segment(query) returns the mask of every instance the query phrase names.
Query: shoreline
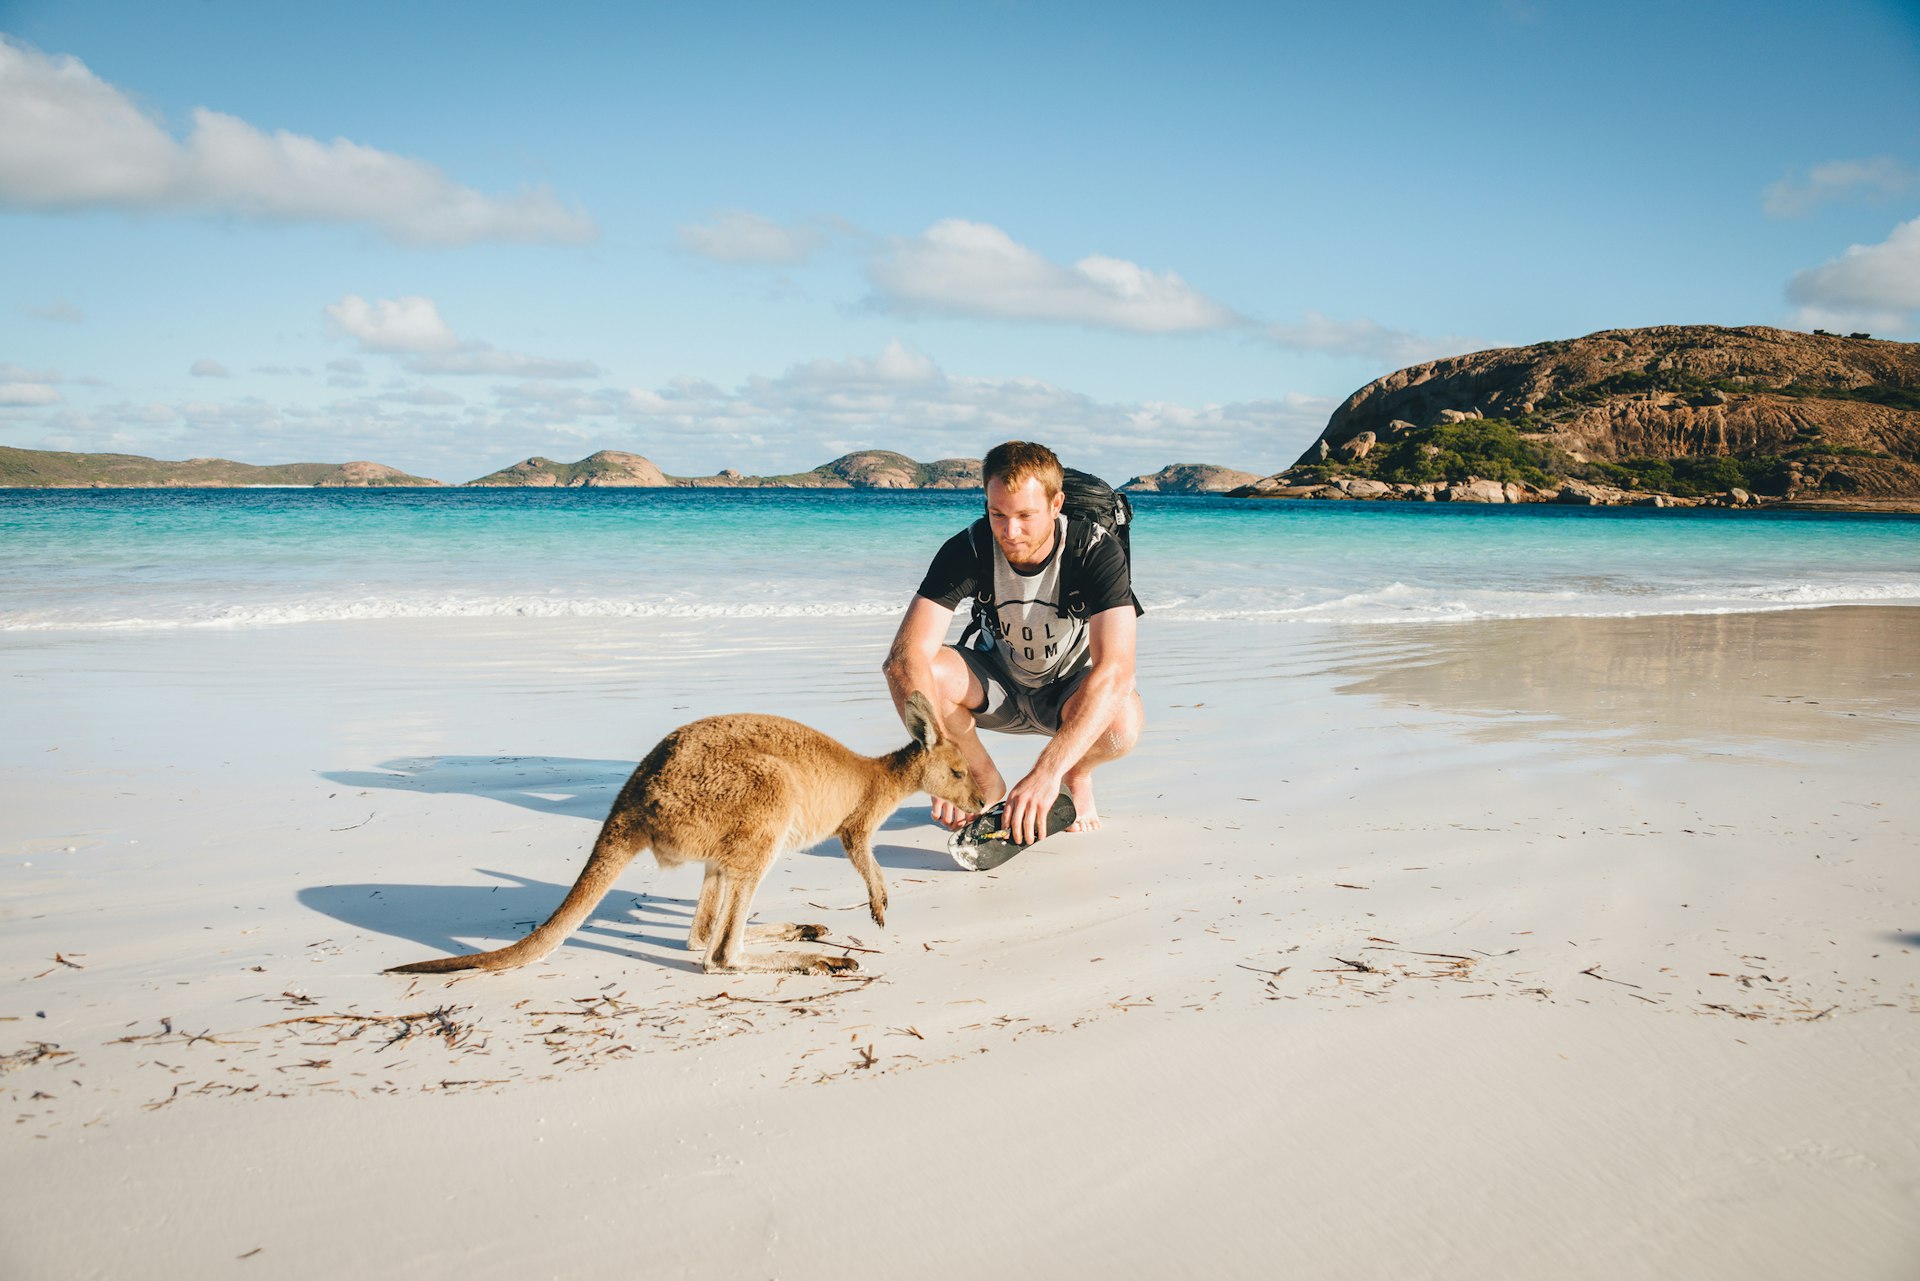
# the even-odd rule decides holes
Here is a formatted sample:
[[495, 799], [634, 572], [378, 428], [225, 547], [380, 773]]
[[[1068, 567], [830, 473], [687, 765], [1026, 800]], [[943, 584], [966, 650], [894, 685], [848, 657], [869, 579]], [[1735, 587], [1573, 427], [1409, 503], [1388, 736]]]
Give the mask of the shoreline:
[[[558, 902], [632, 762], [667, 728], [713, 711], [777, 710], [873, 753], [903, 742], [877, 673], [890, 628], [869, 619], [763, 622], [501, 619], [0, 638], [21, 736], [0, 746], [12, 832], [0, 845], [0, 970], [14, 977], [0, 1010], [12, 1215], [0, 1251], [25, 1274], [215, 1272], [265, 1264], [284, 1276], [401, 1276], [458, 1267], [598, 1273], [630, 1258], [636, 1232], [653, 1274], [755, 1270], [817, 1278], [888, 1269], [938, 1277], [1212, 1269], [1223, 1275], [1530, 1277], [1900, 1275], [1912, 1258], [1911, 1188], [1919, 1184], [1920, 876], [1905, 848], [1920, 825], [1920, 609], [1843, 606], [1737, 614], [1260, 630], [1165, 619], [1143, 622], [1141, 747], [1100, 774], [1105, 831], [1051, 841], [990, 875], [959, 872], [914, 800], [876, 836], [894, 905], [883, 930], [865, 918], [858, 878], [832, 843], [778, 862], [755, 901], [761, 920], [823, 920], [864, 965], [855, 980], [703, 975], [681, 945], [698, 874], [635, 863], [586, 927], [544, 963], [502, 975], [408, 982], [380, 967], [516, 936]], [[990, 740], [1004, 770], [1021, 769], [1038, 740]]]
[[[479, 602], [469, 611], [439, 607], [412, 612], [274, 617], [264, 606], [259, 616], [171, 620], [116, 620], [112, 622], [0, 624], [0, 644], [11, 638], [78, 642], [88, 638], [267, 633], [311, 627], [343, 629], [400, 625], [496, 628], [520, 624], [642, 629], [659, 626], [672, 629], [733, 624], [863, 629], [897, 621], [899, 609], [877, 603], [864, 610], [828, 614], [801, 607], [785, 613], [719, 606], [680, 606], [646, 609], [605, 601], [570, 601], [542, 613], [523, 608], [497, 609]], [[1604, 613], [1499, 613], [1389, 617], [1336, 617], [1281, 610], [1224, 611], [1205, 607], [1182, 613], [1180, 606], [1148, 606], [1149, 626], [1251, 628], [1264, 635], [1275, 629], [1298, 629], [1306, 637], [1342, 633], [1418, 634], [1424, 628], [1467, 628], [1485, 624], [1628, 623], [1651, 620], [1703, 620], [1810, 613], [1832, 610], [1920, 610], [1920, 599], [1893, 597], [1873, 600], [1777, 602]], [[950, 641], [959, 633], [965, 617], [957, 612]]]
[[1220, 496], [1262, 502], [1299, 502], [1303, 503], [1354, 502], [1402, 504], [1452, 503], [1517, 508], [1545, 507], [1622, 508], [1682, 511], [1699, 510], [1754, 513], [1792, 511], [1840, 514], [1872, 514], [1899, 515], [1920, 514], [1920, 497], [1877, 499], [1780, 498], [1752, 495], [1740, 501], [1725, 495], [1681, 496], [1662, 491], [1620, 491], [1620, 498], [1601, 501], [1575, 501], [1559, 498], [1559, 491], [1546, 492], [1512, 485], [1450, 497], [1451, 490], [1468, 490], [1477, 483], [1471, 478], [1456, 485], [1406, 486], [1389, 493], [1348, 492], [1335, 483], [1315, 483], [1299, 486], [1278, 486], [1264, 492], [1237, 490]]
[[[127, 491], [131, 492], [305, 490], [402, 493], [535, 490], [561, 492], [579, 489], [608, 490], [793, 491], [797, 492], [848, 491], [867, 493], [980, 493], [980, 489], [961, 486], [864, 486], [847, 483], [807, 485], [762, 484], [707, 478], [679, 478], [666, 485], [594, 485], [560, 486], [480, 484], [473, 482], [402, 485], [342, 484], [238, 484], [185, 482], [166, 484], [65, 483], [38, 485], [0, 485], [0, 493], [59, 491]], [[1660, 491], [1638, 491], [1632, 501], [1596, 503], [1599, 507], [1649, 507], [1677, 511], [1699, 509], [1755, 513], [1789, 511], [1840, 514], [1920, 515], [1920, 497], [1877, 500], [1807, 498], [1772, 498], [1756, 495], [1745, 504], [1684, 497]], [[1212, 497], [1268, 502], [1364, 502], [1403, 503], [1446, 502], [1444, 497], [1425, 499], [1399, 494], [1347, 494], [1330, 485], [1309, 488], [1334, 492], [1242, 492], [1222, 490], [1115, 489], [1136, 498], [1142, 494], [1179, 498]], [[1531, 497], [1490, 502], [1477, 499], [1454, 499], [1476, 505], [1527, 507], [1568, 505], [1551, 498]]]

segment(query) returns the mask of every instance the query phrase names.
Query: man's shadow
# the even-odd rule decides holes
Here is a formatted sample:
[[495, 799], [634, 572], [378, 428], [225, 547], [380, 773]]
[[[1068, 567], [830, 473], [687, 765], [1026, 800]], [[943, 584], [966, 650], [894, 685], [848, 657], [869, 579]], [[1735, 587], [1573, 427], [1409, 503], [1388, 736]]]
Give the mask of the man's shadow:
[[[487, 949], [518, 940], [552, 913], [571, 887], [478, 868], [501, 883], [490, 886], [375, 884], [313, 886], [296, 894], [302, 904], [353, 927], [405, 939], [446, 955], [473, 950], [457, 939], [477, 940]], [[368, 771], [324, 771], [321, 777], [346, 787], [480, 796], [539, 813], [602, 820], [634, 768], [633, 762], [570, 757], [460, 755], [396, 758]], [[697, 973], [698, 957], [663, 957], [636, 949], [638, 944], [680, 952], [693, 906], [689, 900], [614, 890], [565, 944]], [[875, 844], [875, 858], [882, 866], [899, 871], [931, 871], [950, 867], [944, 855], [907, 846]], [[909, 808], [889, 816], [880, 831], [922, 827], [929, 821], [924, 809]], [[810, 856], [845, 858], [838, 841], [830, 837], [803, 853]]]

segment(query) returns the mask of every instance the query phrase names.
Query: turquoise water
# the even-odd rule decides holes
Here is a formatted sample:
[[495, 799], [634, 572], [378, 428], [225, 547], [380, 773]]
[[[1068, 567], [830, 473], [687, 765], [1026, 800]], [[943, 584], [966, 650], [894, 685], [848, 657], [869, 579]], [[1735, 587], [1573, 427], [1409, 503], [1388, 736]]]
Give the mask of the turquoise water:
[[[332, 619], [453, 616], [847, 616], [896, 614], [909, 599], [938, 543], [978, 514], [979, 493], [756, 490], [0, 490], [0, 630], [253, 625]], [[1720, 612], [1829, 604], [1920, 602], [1920, 517], [1459, 505], [1270, 502], [1148, 495], [1139, 497], [1134, 541], [1137, 591], [1155, 615], [1229, 620], [1370, 623], [1529, 616]]]

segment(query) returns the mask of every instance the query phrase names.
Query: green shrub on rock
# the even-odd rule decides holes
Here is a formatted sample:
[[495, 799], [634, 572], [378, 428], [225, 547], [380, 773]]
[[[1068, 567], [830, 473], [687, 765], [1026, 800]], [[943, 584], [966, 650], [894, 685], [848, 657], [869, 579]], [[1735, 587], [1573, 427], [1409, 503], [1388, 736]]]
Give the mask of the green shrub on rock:
[[1523, 438], [1519, 427], [1508, 419], [1485, 418], [1440, 425], [1398, 441], [1380, 460], [1374, 478], [1396, 483], [1417, 484], [1443, 481], [1457, 483], [1472, 477], [1549, 487], [1565, 472], [1565, 459], [1550, 447]]

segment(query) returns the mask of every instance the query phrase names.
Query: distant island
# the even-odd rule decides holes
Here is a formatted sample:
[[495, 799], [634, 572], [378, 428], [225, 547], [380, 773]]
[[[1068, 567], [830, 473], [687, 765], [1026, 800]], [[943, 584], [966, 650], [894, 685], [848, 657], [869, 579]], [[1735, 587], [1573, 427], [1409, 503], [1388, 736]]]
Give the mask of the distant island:
[[[948, 459], [922, 464], [902, 454], [883, 450], [855, 451], [805, 472], [755, 477], [729, 468], [708, 477], [670, 476], [643, 455], [605, 449], [570, 464], [536, 456], [465, 483], [473, 487], [770, 488], [977, 490], [982, 487], [980, 459]], [[266, 486], [373, 487], [440, 487], [443, 483], [375, 463], [252, 465], [218, 459], [166, 461], [133, 455], [72, 453], [0, 447], [0, 487], [71, 488], [205, 488]], [[1119, 486], [1133, 492], [1218, 493], [1259, 480], [1258, 474], [1203, 464], [1175, 464]]]
[[439, 486], [439, 481], [413, 476], [382, 464], [361, 461], [338, 464], [304, 463], [260, 466], [212, 458], [166, 461], [130, 454], [42, 451], [0, 446], [0, 487], [64, 487], [68, 488], [300, 486], [327, 487]]
[[574, 463], [561, 463], [537, 456], [466, 483], [473, 486], [501, 487], [619, 487], [794, 488], [981, 489], [981, 460], [949, 459], [923, 464], [902, 454], [883, 450], [856, 451], [805, 472], [755, 477], [729, 468], [708, 477], [677, 477], [669, 475], [643, 456], [605, 449]]
[[[1776, 506], [1920, 512], [1920, 345], [1765, 327], [1656, 326], [1475, 353], [1409, 366], [1364, 385], [1337, 408], [1312, 446], [1284, 471], [1264, 476], [1211, 464], [1181, 463], [1124, 481], [1118, 488], [1134, 493], [1225, 494], [1246, 498], [1671, 506]], [[674, 477], [640, 454], [604, 449], [572, 463], [533, 457], [464, 483], [478, 487], [639, 487], [978, 490], [981, 460], [954, 458], [923, 463], [891, 450], [856, 450], [805, 472], [759, 476], [728, 468], [709, 476]], [[371, 462], [258, 466], [212, 458], [171, 462], [121, 454], [64, 453], [0, 447], [0, 487], [438, 486], [442, 483]]]
[[1582, 505], [1719, 506], [1774, 505], [1920, 511], [1920, 345], [1762, 327], [1661, 326], [1605, 331], [1577, 339], [1488, 351], [1410, 366], [1365, 385], [1336, 410], [1318, 439], [1290, 468], [1232, 492], [1245, 498], [1570, 503]]

